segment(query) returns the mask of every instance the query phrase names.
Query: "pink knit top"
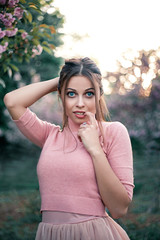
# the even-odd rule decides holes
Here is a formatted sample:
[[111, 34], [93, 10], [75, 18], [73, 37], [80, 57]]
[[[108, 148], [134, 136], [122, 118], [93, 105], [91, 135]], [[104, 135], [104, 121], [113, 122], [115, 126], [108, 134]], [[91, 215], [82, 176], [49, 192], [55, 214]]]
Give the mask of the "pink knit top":
[[[60, 127], [50, 123], [41, 120], [32, 112], [28, 108], [19, 120], [14, 120], [14, 121], [22, 133], [31, 141], [42, 148], [42, 150], [37, 167], [37, 171], [41, 197], [41, 211], [49, 211], [66, 212], [96, 216], [105, 216], [105, 207], [103, 203], [97, 186], [96, 177], [92, 160], [89, 154], [84, 147], [82, 142], [79, 141], [75, 127], [73, 122], [69, 119], [69, 127], [65, 127], [63, 131], [61, 131]], [[124, 125], [118, 122], [102, 122], [104, 140], [100, 133], [99, 134], [100, 143], [113, 170], [126, 189], [130, 200], [132, 197], [134, 184], [133, 183], [133, 165], [132, 152], [130, 140], [127, 130]]]

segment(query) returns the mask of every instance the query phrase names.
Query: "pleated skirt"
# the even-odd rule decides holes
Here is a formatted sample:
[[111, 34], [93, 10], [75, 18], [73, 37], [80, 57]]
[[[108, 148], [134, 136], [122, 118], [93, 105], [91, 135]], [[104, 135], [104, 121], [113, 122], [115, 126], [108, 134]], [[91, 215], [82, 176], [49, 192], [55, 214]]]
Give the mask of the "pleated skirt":
[[107, 217], [101, 217], [90, 220], [77, 223], [65, 224], [55, 224], [42, 222], [39, 224], [36, 236], [36, 240], [129, 240], [128, 236], [121, 226], [114, 221], [110, 216], [105, 216]]

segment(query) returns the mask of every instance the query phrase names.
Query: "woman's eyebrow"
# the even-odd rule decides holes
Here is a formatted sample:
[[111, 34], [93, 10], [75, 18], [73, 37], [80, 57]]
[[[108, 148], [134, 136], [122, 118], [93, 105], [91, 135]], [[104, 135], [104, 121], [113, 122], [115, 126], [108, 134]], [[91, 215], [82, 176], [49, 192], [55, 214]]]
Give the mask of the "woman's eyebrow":
[[[94, 90], [95, 92], [95, 89], [93, 88], [87, 88], [89, 89], [85, 89], [85, 93], [87, 91]], [[72, 88], [67, 88], [66, 90], [76, 91], [75, 92], [78, 90]]]
[[76, 91], [76, 90], [72, 88], [68, 88], [65, 90], [69, 90]]
[[89, 88], [84, 91], [87, 91], [94, 90], [95, 92], [95, 89], [93, 88]]

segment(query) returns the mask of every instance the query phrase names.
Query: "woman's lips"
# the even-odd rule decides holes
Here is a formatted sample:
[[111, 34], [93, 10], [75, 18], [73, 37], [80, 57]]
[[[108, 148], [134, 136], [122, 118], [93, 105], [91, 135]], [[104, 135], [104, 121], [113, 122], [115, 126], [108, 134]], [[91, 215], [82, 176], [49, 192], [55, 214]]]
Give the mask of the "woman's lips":
[[80, 112], [76, 111], [78, 112], [74, 112], [75, 116], [80, 119], [83, 119], [85, 116], [85, 112]]

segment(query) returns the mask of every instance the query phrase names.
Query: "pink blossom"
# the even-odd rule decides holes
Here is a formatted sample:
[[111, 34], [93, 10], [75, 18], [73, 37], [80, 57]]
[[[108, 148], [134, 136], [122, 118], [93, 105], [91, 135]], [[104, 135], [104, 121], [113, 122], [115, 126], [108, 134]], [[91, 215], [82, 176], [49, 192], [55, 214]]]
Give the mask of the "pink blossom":
[[18, 7], [16, 7], [14, 11], [14, 16], [15, 16], [19, 19], [20, 19], [24, 16], [23, 15], [24, 10], [22, 8]]
[[4, 51], [4, 46], [0, 45], [0, 53], [3, 53]]
[[5, 17], [4, 14], [1, 14], [0, 12], [0, 19], [2, 22]]
[[6, 0], [0, 0], [0, 5], [5, 5], [6, 4]]
[[25, 39], [28, 35], [28, 33], [27, 32], [23, 32], [21, 35], [22, 39]]
[[8, 41], [7, 43], [6, 41], [4, 46], [2, 45], [0, 45], [0, 54], [6, 51], [8, 45]]
[[36, 56], [36, 55], [40, 55], [42, 53], [43, 49], [41, 45], [38, 45], [37, 48], [33, 48], [32, 50], [33, 54], [32, 53], [32, 58]]
[[9, 0], [8, 5], [11, 9], [12, 8], [16, 6], [19, 1], [20, 0]]
[[18, 30], [18, 28], [17, 28], [10, 30], [6, 30], [5, 32], [6, 36], [10, 37], [15, 36]]
[[4, 30], [3, 32], [0, 27], [0, 40], [2, 38], [6, 35]]
[[4, 14], [0, 14], [0, 19], [6, 27], [11, 27], [13, 22], [15, 21], [15, 19], [12, 15], [11, 13], [5, 13], [7, 14], [2, 15]]

